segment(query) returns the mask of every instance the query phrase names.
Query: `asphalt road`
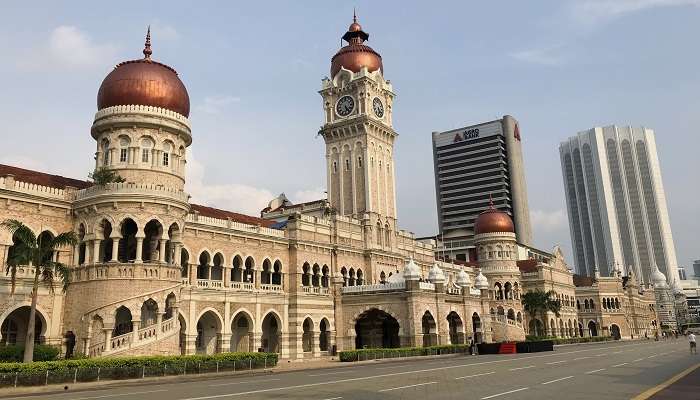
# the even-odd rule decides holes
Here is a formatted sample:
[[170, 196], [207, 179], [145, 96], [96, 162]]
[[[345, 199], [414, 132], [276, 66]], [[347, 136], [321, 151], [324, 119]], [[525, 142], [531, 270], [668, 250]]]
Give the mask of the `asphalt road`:
[[[154, 382], [101, 389], [93, 389], [56, 394], [10, 397], [14, 399], [91, 400], [105, 399], [154, 400], [266, 399], [338, 400], [403, 399], [480, 399], [539, 399], [628, 399], [663, 382], [700, 361], [700, 356], [690, 355], [685, 340], [658, 342], [624, 342], [560, 347], [554, 352], [508, 355], [460, 356], [456, 357], [376, 362], [327, 368], [320, 370], [302, 370], [247, 376], [220, 376], [183, 382]], [[700, 397], [700, 382], [698, 388], [696, 400]]]

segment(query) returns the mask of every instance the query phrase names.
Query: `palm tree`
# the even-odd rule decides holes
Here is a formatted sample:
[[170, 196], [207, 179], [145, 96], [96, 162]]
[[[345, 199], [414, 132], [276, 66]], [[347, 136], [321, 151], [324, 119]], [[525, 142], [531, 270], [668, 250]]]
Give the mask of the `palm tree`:
[[546, 327], [547, 321], [546, 313], [551, 312], [555, 314], [557, 318], [560, 316], [561, 305], [559, 300], [555, 300], [556, 292], [552, 290], [545, 292], [540, 289], [536, 289], [535, 291], [528, 292], [523, 295], [521, 300], [525, 310], [534, 318], [540, 315], [543, 317], [544, 324]]
[[61, 277], [64, 292], [69, 284], [69, 270], [67, 266], [59, 262], [53, 260], [53, 254], [59, 247], [72, 246], [78, 243], [77, 235], [72, 231], [62, 233], [52, 238], [48, 238], [44, 235], [36, 236], [31, 229], [18, 220], [9, 219], [0, 223], [1, 227], [11, 232], [16, 241], [6, 261], [6, 274], [11, 275], [11, 295], [15, 293], [17, 267], [30, 265], [35, 267], [35, 274], [33, 284], [31, 305], [24, 350], [24, 363], [33, 361], [36, 309], [40, 277], [42, 283], [53, 293], [54, 288], [53, 283], [55, 277]]

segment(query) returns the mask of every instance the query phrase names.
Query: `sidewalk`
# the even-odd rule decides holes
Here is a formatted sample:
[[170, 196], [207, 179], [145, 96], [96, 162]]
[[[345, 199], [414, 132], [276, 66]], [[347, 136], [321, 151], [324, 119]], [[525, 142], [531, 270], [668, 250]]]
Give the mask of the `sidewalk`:
[[700, 362], [694, 366], [692, 371], [675, 382], [655, 394], [649, 399], [654, 400], [692, 400], [700, 398]]

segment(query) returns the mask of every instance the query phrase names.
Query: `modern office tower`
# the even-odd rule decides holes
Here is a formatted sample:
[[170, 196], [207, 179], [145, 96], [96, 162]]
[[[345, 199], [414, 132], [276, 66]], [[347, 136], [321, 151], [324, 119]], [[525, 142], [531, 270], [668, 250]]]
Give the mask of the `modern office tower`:
[[685, 269], [681, 267], [678, 268], [679, 278], [681, 280], [687, 280], [687, 275]]
[[699, 278], [700, 278], [700, 260], [695, 260], [693, 263], [693, 273], [694, 277]]
[[432, 136], [436, 193], [440, 235], [453, 258], [465, 260], [473, 260], [475, 255], [473, 251], [474, 222], [478, 215], [488, 208], [491, 200], [495, 207], [509, 214], [514, 219], [516, 238], [520, 244], [531, 245], [531, 231], [521, 145], [521, 138], [517, 120], [507, 114], [502, 119], [443, 132], [433, 132]]
[[672, 282], [678, 279], [677, 264], [653, 130], [645, 128], [608, 126], [595, 128], [581, 132], [560, 144], [560, 153], [570, 228], [577, 272], [591, 276], [596, 265], [602, 274], [609, 274], [615, 264], [630, 268], [648, 284], [655, 264]]

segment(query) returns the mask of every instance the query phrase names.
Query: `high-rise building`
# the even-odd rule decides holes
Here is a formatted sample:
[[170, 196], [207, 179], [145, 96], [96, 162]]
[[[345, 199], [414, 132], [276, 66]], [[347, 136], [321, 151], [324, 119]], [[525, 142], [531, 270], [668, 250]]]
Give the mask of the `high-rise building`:
[[693, 273], [694, 277], [699, 278], [700, 278], [700, 260], [695, 260], [693, 263]]
[[437, 206], [440, 234], [445, 246], [450, 248], [452, 254], [457, 253], [457, 259], [473, 259], [473, 249], [474, 223], [478, 215], [488, 208], [491, 199], [495, 207], [507, 213], [513, 218], [517, 242], [527, 245], [531, 245], [531, 231], [521, 145], [521, 138], [518, 123], [513, 117], [506, 115], [502, 119], [442, 132], [433, 132], [432, 136]]
[[653, 130], [645, 128], [609, 126], [595, 128], [581, 132], [560, 144], [560, 154], [574, 256], [574, 263], [578, 273], [592, 276], [596, 265], [602, 274], [610, 274], [616, 264], [630, 268], [648, 284], [655, 265], [670, 279], [678, 280], [677, 264]]

